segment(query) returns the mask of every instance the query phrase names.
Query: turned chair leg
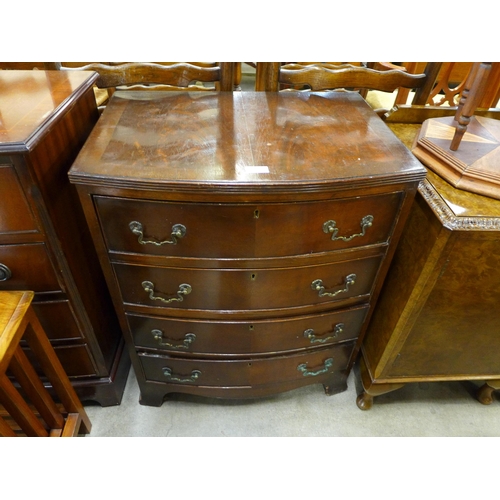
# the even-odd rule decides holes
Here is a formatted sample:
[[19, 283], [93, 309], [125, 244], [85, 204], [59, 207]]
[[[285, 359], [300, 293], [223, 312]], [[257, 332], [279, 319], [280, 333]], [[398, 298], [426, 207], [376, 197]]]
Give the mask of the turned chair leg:
[[486, 88], [487, 80], [491, 70], [491, 63], [483, 63], [474, 63], [465, 85], [455, 117], [457, 123], [455, 133], [450, 145], [450, 150], [457, 151], [458, 148], [474, 113], [484, 95]]

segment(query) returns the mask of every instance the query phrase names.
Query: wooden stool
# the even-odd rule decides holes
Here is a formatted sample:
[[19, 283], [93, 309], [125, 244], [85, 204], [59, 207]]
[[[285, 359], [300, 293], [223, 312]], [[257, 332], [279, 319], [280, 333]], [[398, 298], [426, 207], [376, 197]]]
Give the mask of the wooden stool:
[[[85, 411], [31, 306], [34, 293], [30, 291], [0, 291], [0, 404], [4, 407], [0, 414], [0, 436], [9, 437], [21, 435], [49, 437], [68, 437], [90, 433], [91, 423]], [[55, 402], [45, 387], [19, 344], [22, 338], [27, 342], [43, 372], [52, 385], [63, 407]], [[6, 375], [7, 369], [14, 378], [23, 394], [17, 389], [12, 380]], [[8, 425], [14, 419], [14, 425]]]

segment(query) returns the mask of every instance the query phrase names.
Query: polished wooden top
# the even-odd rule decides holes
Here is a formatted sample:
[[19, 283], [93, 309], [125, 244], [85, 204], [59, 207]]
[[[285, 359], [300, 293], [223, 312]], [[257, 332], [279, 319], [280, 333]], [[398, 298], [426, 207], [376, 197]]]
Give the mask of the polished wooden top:
[[[455, 135], [458, 122], [452, 117], [432, 118], [424, 121], [412, 151], [428, 168], [457, 188], [493, 198], [500, 199], [500, 173], [498, 167], [500, 159], [500, 125], [498, 120], [481, 116], [472, 116], [463, 135]], [[452, 150], [455, 141], [460, 142], [458, 149]]]
[[4, 373], [24, 331], [20, 326], [22, 322], [34, 296], [34, 292], [30, 291], [0, 291], [0, 374]]
[[71, 182], [98, 184], [125, 188], [138, 186], [148, 189], [159, 189], [166, 186], [185, 191], [222, 188], [226, 191], [254, 192], [271, 187], [275, 190], [327, 190], [381, 185], [418, 180], [424, 177], [425, 169], [356, 92], [283, 92], [279, 93], [245, 92], [205, 94], [184, 92], [117, 92], [109, 103], [70, 171]]
[[23, 152], [32, 148], [40, 138], [43, 131], [47, 129], [53, 121], [73, 103], [79, 95], [91, 87], [97, 78], [97, 73], [85, 71], [77, 72], [14, 70], [10, 71], [0, 71], [0, 153]]

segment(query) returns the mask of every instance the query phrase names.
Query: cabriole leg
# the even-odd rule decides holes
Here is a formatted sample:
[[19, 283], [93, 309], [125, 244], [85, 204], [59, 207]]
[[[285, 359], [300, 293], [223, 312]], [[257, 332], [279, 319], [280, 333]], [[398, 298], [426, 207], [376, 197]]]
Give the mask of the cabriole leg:
[[490, 405], [493, 401], [493, 392], [500, 389], [500, 380], [491, 380], [493, 381], [488, 381], [482, 386], [478, 390], [476, 396], [479, 402], [485, 405]]
[[356, 402], [359, 409], [365, 411], [370, 409], [373, 405], [374, 397], [396, 390], [404, 386], [404, 384], [398, 383], [383, 383], [379, 384], [373, 381], [364, 361], [363, 356], [360, 356], [359, 361], [360, 376], [363, 389], [362, 393], [358, 395]]

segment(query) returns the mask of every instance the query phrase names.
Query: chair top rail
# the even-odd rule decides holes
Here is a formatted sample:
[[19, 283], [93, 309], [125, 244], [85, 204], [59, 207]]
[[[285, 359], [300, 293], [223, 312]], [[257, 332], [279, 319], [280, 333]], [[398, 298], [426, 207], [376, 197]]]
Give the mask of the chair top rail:
[[347, 64], [341, 65], [322, 64], [308, 65], [302, 65], [293, 63], [281, 66], [279, 73], [280, 83], [309, 86], [312, 91], [342, 88], [363, 88], [391, 92], [401, 87], [410, 88], [417, 88], [423, 85], [426, 79], [426, 74], [411, 74], [401, 70], [395, 70], [379, 71]]

